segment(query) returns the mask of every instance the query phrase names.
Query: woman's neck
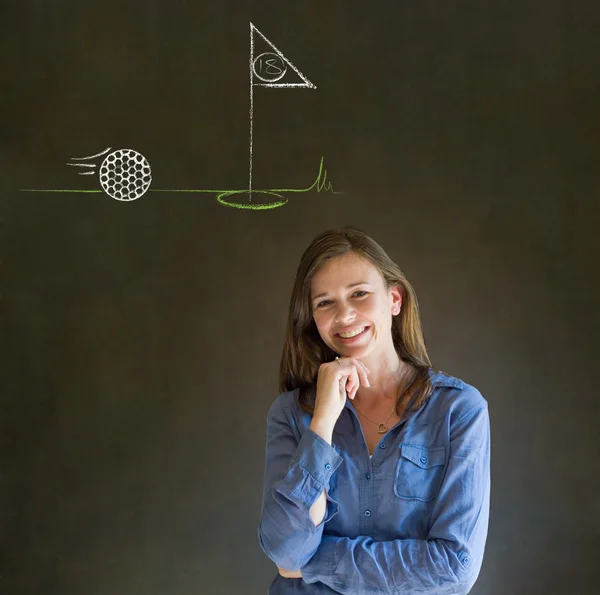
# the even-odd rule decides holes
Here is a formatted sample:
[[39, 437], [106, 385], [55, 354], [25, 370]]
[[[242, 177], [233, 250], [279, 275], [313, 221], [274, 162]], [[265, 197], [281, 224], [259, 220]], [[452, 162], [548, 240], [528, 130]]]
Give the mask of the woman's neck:
[[404, 392], [414, 378], [414, 367], [408, 363], [403, 361], [396, 355], [395, 359], [380, 361], [379, 365], [375, 365], [371, 362], [364, 362], [371, 372], [369, 378], [370, 387], [361, 385], [356, 394], [355, 400], [360, 406], [361, 402], [366, 407], [376, 408], [385, 404], [393, 405], [397, 400], [400, 394]]

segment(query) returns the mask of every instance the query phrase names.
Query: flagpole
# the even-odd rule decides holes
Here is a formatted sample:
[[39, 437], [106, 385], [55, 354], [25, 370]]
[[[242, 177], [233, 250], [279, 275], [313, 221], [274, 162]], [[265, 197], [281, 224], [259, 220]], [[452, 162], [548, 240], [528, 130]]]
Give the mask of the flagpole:
[[[283, 53], [250, 22], [250, 49], [249, 70], [250, 98], [249, 121], [249, 173], [248, 190], [250, 203], [252, 199], [253, 150], [254, 100], [253, 93], [255, 76], [259, 78], [262, 82], [255, 85], [257, 86], [275, 88], [289, 88], [298, 87], [316, 89], [315, 85], [305, 77], [293, 63], [283, 55]], [[276, 78], [264, 78], [257, 74], [254, 69], [254, 32], [258, 33], [271, 50], [268, 54], [278, 56], [285, 68], [281, 71], [281, 75]], [[290, 67], [302, 81], [301, 83], [278, 83], [277, 81], [284, 76], [288, 67]]]
[[253, 158], [253, 72], [254, 50], [254, 45], [253, 26], [250, 22], [250, 58], [249, 62], [250, 88], [249, 132], [249, 182], [248, 184], [249, 196], [250, 202], [252, 199], [252, 180]]

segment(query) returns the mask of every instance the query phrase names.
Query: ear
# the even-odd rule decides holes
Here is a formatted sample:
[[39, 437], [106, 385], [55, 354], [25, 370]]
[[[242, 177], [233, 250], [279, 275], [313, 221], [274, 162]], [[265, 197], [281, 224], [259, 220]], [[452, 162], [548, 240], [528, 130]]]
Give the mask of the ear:
[[395, 285], [390, 288], [391, 310], [393, 315], [399, 314], [402, 304], [402, 295], [401, 288], [397, 285]]

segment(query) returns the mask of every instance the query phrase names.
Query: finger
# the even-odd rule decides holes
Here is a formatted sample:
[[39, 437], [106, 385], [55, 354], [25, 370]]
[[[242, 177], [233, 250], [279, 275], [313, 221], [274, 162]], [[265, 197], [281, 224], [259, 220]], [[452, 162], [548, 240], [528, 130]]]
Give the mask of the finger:
[[370, 387], [366, 371], [367, 369], [363, 363], [354, 358], [341, 358], [335, 362], [339, 362], [338, 366], [339, 368], [340, 380], [343, 381], [344, 388], [349, 398], [353, 399], [361, 385]]
[[350, 358], [341, 358], [337, 361], [340, 363], [333, 369], [336, 369], [338, 378], [343, 383], [344, 387], [351, 377], [354, 367]]
[[346, 392], [346, 386], [347, 378], [343, 377], [339, 379], [339, 384], [338, 382], [339, 387], [339, 391], [340, 397], [345, 398], [347, 393]]
[[368, 377], [369, 372], [367, 367], [359, 360], [352, 358], [357, 376], [358, 376], [357, 380], [360, 382], [358, 383], [368, 387], [371, 387]]
[[368, 373], [364, 370], [360, 370], [359, 374], [361, 379], [361, 383], [365, 386], [370, 387], [370, 382], [368, 377]]
[[346, 378], [346, 380], [347, 380], [345, 384], [345, 390], [348, 397], [352, 399], [354, 397], [353, 393], [355, 386], [355, 382], [351, 375]]
[[364, 370], [366, 374], [370, 374], [371, 372], [363, 362], [355, 358], [351, 357], [340, 357], [333, 361], [340, 367], [340, 371], [348, 364], [358, 366]]
[[366, 375], [370, 375], [371, 371], [369, 369], [364, 363], [359, 360], [357, 360], [364, 370]]
[[361, 360], [354, 358], [352, 358], [354, 362], [358, 363], [365, 371], [368, 374], [370, 374], [370, 370], [369, 369]]
[[[354, 382], [352, 385], [356, 387], [355, 392], [357, 391], [361, 384], [370, 388], [370, 383], [368, 379], [368, 368], [360, 361], [354, 358], [339, 358], [336, 362], [339, 368], [338, 372], [341, 376], [341, 378], [352, 378]], [[345, 384], [345, 390], [350, 392], [350, 385]], [[354, 394], [350, 397], [353, 398]]]
[[354, 389], [352, 397], [354, 399], [355, 396], [361, 383], [360, 380], [358, 371], [357, 367], [353, 372], [353, 387]]
[[347, 394], [349, 398], [353, 399], [354, 395], [354, 392], [356, 388], [356, 377], [354, 373], [354, 365], [348, 371], [347, 381], [346, 384], [346, 388]]
[[346, 358], [340, 358], [339, 362], [340, 361], [344, 363], [348, 362], [355, 365], [360, 367], [361, 369], [365, 371], [366, 374], [370, 374], [371, 372], [367, 366], [360, 360], [356, 358], [350, 357]]

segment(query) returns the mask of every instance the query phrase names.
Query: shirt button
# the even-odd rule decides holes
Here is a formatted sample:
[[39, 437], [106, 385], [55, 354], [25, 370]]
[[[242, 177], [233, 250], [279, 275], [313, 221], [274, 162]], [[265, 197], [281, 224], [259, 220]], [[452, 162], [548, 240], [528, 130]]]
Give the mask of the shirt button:
[[386, 443], [382, 443], [380, 446], [381, 449], [385, 449], [387, 447]]
[[421, 463], [425, 464], [427, 462], [427, 458], [425, 456], [421, 456], [422, 457], [420, 459]]
[[329, 463], [325, 464], [325, 466], [326, 470], [330, 470], [331, 469], [331, 465]]
[[369, 480], [371, 477], [370, 473], [367, 473], [366, 475], [366, 479]]
[[364, 514], [366, 515], [364, 516], [368, 516], [367, 517], [371, 515], [371, 512], [368, 510], [366, 510]]

